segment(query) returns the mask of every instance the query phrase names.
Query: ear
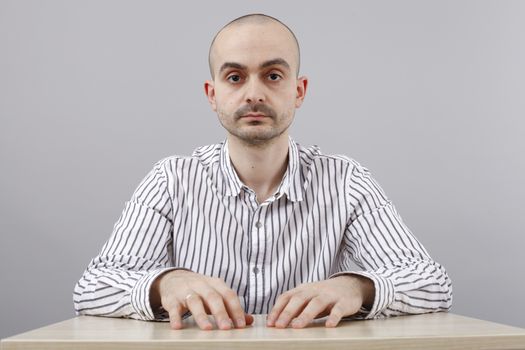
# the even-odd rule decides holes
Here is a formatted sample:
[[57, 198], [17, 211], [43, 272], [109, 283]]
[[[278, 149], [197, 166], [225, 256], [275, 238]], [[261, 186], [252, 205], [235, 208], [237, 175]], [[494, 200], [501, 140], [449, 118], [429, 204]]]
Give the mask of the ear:
[[214, 82], [209, 80], [206, 80], [204, 84], [204, 87], [205, 93], [211, 106], [214, 112], [215, 110], [216, 112], [216, 104], [215, 95]]
[[298, 108], [302, 105], [306, 92], [308, 84], [308, 79], [306, 76], [302, 76], [297, 79], [297, 92], [296, 96], [295, 107]]

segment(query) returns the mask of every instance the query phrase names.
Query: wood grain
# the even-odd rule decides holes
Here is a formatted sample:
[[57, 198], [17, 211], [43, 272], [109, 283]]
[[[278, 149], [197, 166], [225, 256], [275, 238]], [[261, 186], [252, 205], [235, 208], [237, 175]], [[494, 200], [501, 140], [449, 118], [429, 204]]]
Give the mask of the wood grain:
[[83, 349], [87, 350], [124, 349], [257, 349], [347, 349], [351, 348], [366, 349], [525, 349], [525, 329], [518, 328], [448, 313], [437, 313], [424, 315], [396, 317], [387, 319], [360, 321], [345, 321], [335, 328], [324, 328], [324, 319], [316, 320], [305, 329], [276, 329], [265, 326], [265, 315], [255, 315], [255, 320], [253, 325], [244, 329], [203, 331], [198, 328], [192, 318], [185, 321], [185, 328], [181, 330], [171, 330], [167, 322], [147, 322], [123, 319], [82, 316], [24, 333], [2, 340], [1, 350], [24, 349]]

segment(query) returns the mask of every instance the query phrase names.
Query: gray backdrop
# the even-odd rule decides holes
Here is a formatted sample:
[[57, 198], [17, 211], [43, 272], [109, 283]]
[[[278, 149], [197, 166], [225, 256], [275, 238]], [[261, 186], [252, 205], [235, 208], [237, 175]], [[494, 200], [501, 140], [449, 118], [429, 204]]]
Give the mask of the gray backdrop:
[[346, 154], [367, 166], [394, 202], [408, 225], [437, 261], [445, 265], [454, 283], [454, 313], [525, 327], [524, 235], [525, 123], [525, 1], [322, 1], [309, 3], [288, 1], [94, 1], [0, 1], [0, 284], [0, 338], [73, 316], [72, 288], [91, 259], [99, 251], [135, 187], [156, 161], [171, 154], [189, 154], [197, 146], [221, 141], [226, 136], [203, 93], [203, 81], [208, 78], [207, 51], [212, 36], [226, 21], [253, 11], [277, 16], [295, 30], [302, 47], [302, 72], [311, 78], [305, 102], [297, 112], [292, 134], [303, 145], [318, 144], [324, 152]]

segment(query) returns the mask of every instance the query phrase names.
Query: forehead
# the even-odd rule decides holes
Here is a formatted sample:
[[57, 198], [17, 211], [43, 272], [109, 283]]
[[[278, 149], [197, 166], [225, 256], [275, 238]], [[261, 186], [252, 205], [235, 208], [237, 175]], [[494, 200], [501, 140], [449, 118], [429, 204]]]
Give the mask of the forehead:
[[295, 67], [298, 59], [297, 48], [293, 37], [289, 31], [281, 25], [270, 23], [263, 24], [248, 24], [236, 25], [223, 29], [217, 36], [212, 49], [211, 56], [215, 70], [225, 62], [232, 62], [239, 63], [248, 67], [257, 66], [266, 61], [277, 58], [281, 58], [285, 60], [293, 67]]

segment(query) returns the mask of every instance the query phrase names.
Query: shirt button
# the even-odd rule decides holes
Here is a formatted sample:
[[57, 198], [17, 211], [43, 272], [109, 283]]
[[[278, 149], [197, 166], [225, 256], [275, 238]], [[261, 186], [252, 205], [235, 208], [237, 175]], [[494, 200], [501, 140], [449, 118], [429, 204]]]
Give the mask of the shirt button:
[[258, 229], [262, 227], [262, 223], [261, 222], [257, 222], [255, 225], [257, 229], [258, 227]]
[[257, 274], [259, 271], [260, 270], [256, 267], [254, 267], [252, 271], [253, 271], [254, 274]]

